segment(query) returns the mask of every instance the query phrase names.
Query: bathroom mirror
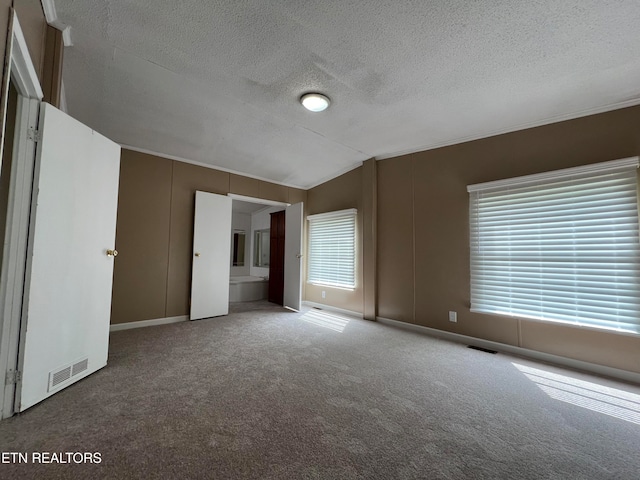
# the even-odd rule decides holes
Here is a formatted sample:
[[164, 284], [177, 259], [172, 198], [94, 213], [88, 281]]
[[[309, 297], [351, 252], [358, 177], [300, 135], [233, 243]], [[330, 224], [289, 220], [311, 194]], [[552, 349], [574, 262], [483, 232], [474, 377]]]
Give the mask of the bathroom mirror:
[[244, 266], [245, 262], [245, 231], [239, 230], [234, 230], [233, 235], [232, 266]]
[[254, 267], [269, 267], [270, 245], [270, 229], [263, 229], [261, 230], [256, 230], [254, 235]]

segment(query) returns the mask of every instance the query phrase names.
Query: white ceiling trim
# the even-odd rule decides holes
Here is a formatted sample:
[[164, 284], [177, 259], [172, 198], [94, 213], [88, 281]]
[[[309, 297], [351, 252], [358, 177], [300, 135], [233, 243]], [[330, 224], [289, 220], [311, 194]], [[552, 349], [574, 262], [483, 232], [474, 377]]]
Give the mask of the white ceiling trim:
[[60, 21], [57, 14], [54, 0], [41, 0], [42, 7], [48, 24], [62, 31], [63, 41], [65, 47], [74, 46], [71, 38], [71, 28]]
[[420, 152], [427, 151], [491, 137], [557, 123], [607, 112], [629, 107], [640, 105], [640, 98], [636, 98], [630, 100], [584, 110], [578, 112], [552, 117], [541, 121], [525, 123], [514, 127], [496, 130], [490, 133], [474, 135], [463, 137], [450, 141], [410, 149], [376, 156], [376, 160], [384, 160]]
[[191, 160], [177, 156], [167, 154], [120, 143], [121, 148], [137, 152], [142, 153], [180, 162], [194, 165], [206, 168], [234, 174], [284, 186], [303, 190], [307, 190], [308, 188], [303, 187], [291, 184], [273, 181], [273, 180], [239, 171], [197, 161]]

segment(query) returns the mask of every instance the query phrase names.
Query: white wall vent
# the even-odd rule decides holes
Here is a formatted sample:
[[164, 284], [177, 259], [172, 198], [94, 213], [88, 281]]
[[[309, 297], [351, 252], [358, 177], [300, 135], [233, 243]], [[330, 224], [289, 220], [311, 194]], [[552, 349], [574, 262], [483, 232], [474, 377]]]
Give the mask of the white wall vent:
[[55, 372], [50, 372], [49, 385], [49, 390], [68, 380], [71, 376], [71, 366], [66, 367], [61, 369]]
[[74, 376], [88, 369], [88, 358], [86, 358], [82, 360], [77, 362], [72, 365], [72, 369], [71, 376]]
[[73, 378], [88, 369], [88, 358], [83, 358], [50, 372], [49, 373], [48, 391], [50, 392], [59, 389], [68, 384], [73, 380]]

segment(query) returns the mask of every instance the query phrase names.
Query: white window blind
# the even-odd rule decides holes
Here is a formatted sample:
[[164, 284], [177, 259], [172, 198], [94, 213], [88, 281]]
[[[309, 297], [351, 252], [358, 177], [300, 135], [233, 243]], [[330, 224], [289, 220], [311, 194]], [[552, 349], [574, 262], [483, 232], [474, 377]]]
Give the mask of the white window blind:
[[493, 313], [629, 332], [640, 333], [640, 255], [638, 217], [638, 158], [633, 158], [470, 186], [471, 280], [471, 311]]
[[356, 209], [344, 210], [308, 216], [309, 226], [308, 281], [315, 284], [347, 288], [355, 288], [355, 251]]

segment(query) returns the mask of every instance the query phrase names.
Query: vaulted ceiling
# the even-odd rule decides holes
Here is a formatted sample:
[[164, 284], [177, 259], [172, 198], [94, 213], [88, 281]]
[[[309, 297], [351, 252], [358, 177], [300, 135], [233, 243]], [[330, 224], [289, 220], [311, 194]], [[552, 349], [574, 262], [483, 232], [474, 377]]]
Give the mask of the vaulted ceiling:
[[[371, 157], [384, 158], [640, 103], [640, 0], [313, 0], [54, 0], [59, 22], [70, 27], [73, 45], [65, 50], [64, 81], [69, 114], [124, 145], [306, 189], [352, 168]], [[297, 99], [306, 91], [321, 91], [331, 98], [329, 110], [316, 114], [304, 110]]]

